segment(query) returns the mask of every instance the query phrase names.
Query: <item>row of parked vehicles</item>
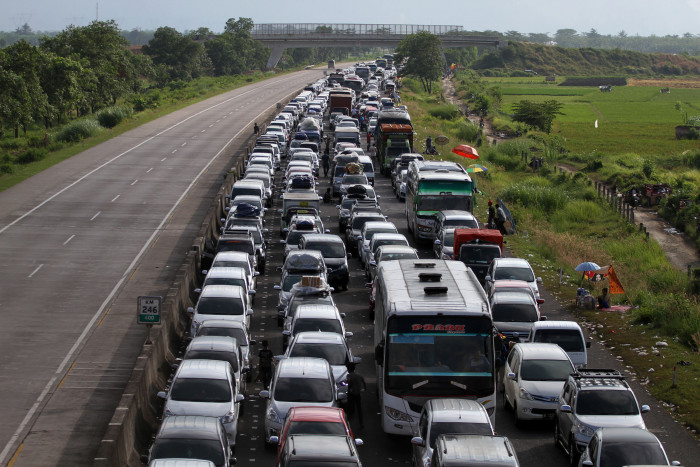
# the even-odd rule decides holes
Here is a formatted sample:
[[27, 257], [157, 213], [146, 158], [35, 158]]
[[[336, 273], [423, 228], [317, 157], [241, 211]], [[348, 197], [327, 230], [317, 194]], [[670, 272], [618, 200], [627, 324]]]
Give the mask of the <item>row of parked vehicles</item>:
[[[508, 439], [495, 433], [495, 416], [499, 384], [504, 388], [503, 406], [512, 412], [516, 426], [537, 419], [554, 419], [555, 441], [569, 456], [572, 466], [670, 465], [661, 445], [645, 428], [641, 415], [649, 409], [639, 405], [630, 387], [618, 371], [587, 369], [587, 340], [576, 322], [547, 321], [540, 312], [539, 280], [525, 258], [505, 258], [501, 233], [485, 228], [471, 213], [475, 191], [470, 177], [459, 164], [427, 161], [403, 144], [404, 152], [387, 143], [382, 157], [368, 158], [356, 144], [331, 138], [333, 151], [329, 187], [339, 198], [337, 207], [339, 235], [331, 234], [322, 220], [318, 157], [320, 149], [313, 136], [296, 131], [301, 123], [331, 112], [331, 89], [307, 89], [272, 121], [290, 121], [289, 131], [266, 130], [249, 156], [245, 176], [232, 186], [229, 211], [210, 262], [192, 314], [191, 341], [167, 391], [158, 394], [165, 400], [164, 421], [149, 455], [153, 463], [163, 456], [210, 459], [217, 465], [231, 464], [251, 366], [249, 329], [258, 274], [266, 273], [266, 211], [280, 198], [280, 234], [284, 247], [278, 290], [277, 323], [281, 329], [284, 353], [276, 357], [269, 384], [260, 394], [266, 401], [264, 425], [265, 443], [277, 449], [277, 465], [361, 465], [357, 448], [364, 443], [354, 435], [345, 414], [348, 368], [361, 361], [352, 352], [343, 314], [332, 297], [335, 291], [348, 289], [350, 268], [361, 266], [371, 288], [370, 301], [380, 426], [386, 433], [404, 435], [411, 441], [413, 466], [519, 466], [516, 450]], [[400, 228], [383, 214], [373, 175], [375, 165], [404, 191], [407, 224], [415, 239], [432, 242], [435, 259], [422, 259]], [[283, 182], [275, 199], [275, 173]], [[318, 142], [322, 144], [324, 121], [320, 118]], [[393, 108], [390, 116], [406, 123]], [[352, 106], [364, 104], [352, 94]]]

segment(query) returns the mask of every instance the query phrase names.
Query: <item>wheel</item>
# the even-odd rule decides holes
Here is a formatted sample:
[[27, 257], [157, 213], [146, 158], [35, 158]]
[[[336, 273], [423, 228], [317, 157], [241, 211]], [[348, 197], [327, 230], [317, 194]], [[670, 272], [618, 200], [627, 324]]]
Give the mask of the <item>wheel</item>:
[[554, 426], [554, 442], [555, 448], [558, 447], [559, 443], [559, 438], [560, 436], [558, 422], [555, 421]]
[[512, 409], [505, 394], [505, 391], [503, 394], [503, 409], [507, 411]]
[[516, 427], [520, 427], [521, 425], [521, 420], [519, 419], [518, 412], [517, 403], [513, 402], [513, 412], [514, 424]]
[[575, 442], [573, 436], [570, 436], [569, 441], [569, 462], [571, 467], [576, 467], [578, 463], [579, 457]]

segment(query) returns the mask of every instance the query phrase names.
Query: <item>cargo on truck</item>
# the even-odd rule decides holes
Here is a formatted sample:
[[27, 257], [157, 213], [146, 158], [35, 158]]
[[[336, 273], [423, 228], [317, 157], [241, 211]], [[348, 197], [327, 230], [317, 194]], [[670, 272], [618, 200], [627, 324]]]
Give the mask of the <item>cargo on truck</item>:
[[503, 237], [499, 230], [493, 229], [455, 229], [454, 234], [454, 258], [462, 262], [473, 271], [476, 276], [483, 285], [490, 264], [495, 258], [499, 258], [503, 256]]

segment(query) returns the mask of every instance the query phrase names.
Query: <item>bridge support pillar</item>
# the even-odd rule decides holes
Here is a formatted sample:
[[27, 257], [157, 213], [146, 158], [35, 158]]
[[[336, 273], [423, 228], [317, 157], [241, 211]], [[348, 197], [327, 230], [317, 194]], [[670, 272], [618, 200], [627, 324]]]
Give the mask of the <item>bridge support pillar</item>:
[[267, 68], [270, 69], [275, 68], [278, 62], [282, 56], [284, 52], [285, 48], [282, 46], [272, 46], [271, 53], [267, 63]]

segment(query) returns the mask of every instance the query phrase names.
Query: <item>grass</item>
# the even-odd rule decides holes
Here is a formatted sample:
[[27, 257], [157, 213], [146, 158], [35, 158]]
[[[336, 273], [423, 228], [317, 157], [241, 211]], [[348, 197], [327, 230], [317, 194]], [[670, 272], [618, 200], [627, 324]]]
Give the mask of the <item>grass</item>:
[[[489, 171], [475, 176], [482, 194], [474, 212], [481, 219], [487, 218], [485, 198], [504, 200], [516, 219], [517, 233], [507, 237], [507, 245], [513, 255], [528, 259], [549, 292], [592, 330], [613, 354], [620, 356], [629, 370], [645, 384], [653, 395], [668, 406], [677, 419], [693, 429], [700, 429], [700, 406], [696, 403], [697, 381], [700, 374], [700, 314], [696, 296], [687, 293], [688, 280], [684, 272], [676, 270], [668, 263], [660, 246], [647, 238], [599, 199], [587, 174], [554, 173], [548, 163], [536, 173], [522, 162], [520, 153], [544, 154], [548, 151], [537, 139], [521, 138], [503, 142], [495, 146], [481, 146], [479, 163], [489, 167]], [[650, 89], [627, 89], [614, 96], [619, 87], [610, 93], [576, 90], [569, 95], [563, 94], [566, 116], [559, 117], [558, 135], [567, 147], [586, 148], [581, 153], [558, 155], [577, 167], [584, 167], [594, 160], [602, 161], [602, 168], [594, 174], [599, 177], [640, 173], [645, 161], [654, 160], [654, 171], [695, 182], [700, 174], [693, 155], [680, 156], [681, 148], [689, 149], [695, 142], [670, 140], [666, 130], [678, 123], [678, 114], [663, 107], [671, 102], [662, 102]], [[613, 304], [623, 303], [628, 297], [636, 307], [627, 313], [591, 311], [583, 312], [573, 307], [581, 276], [573, 268], [583, 260], [613, 266], [628, 296], [613, 296]], [[440, 133], [450, 136], [449, 148], [464, 141], [452, 138], [448, 122], [431, 117], [429, 109], [439, 103], [436, 98], [404, 91], [401, 98], [408, 103], [419, 138]], [[677, 361], [691, 362], [691, 366], [678, 366], [677, 387], [671, 387], [673, 367]], [[522, 94], [514, 97], [503, 87], [503, 102], [520, 100]], [[603, 283], [587, 283], [594, 295], [600, 292]], [[443, 160], [466, 161], [443, 150]], [[604, 123], [596, 130], [591, 123], [597, 118]], [[537, 83], [524, 85], [519, 77], [518, 89], [529, 88]], [[655, 346], [662, 339], [669, 347]], [[579, 129], [579, 133], [563, 131], [569, 128]], [[639, 152], [636, 147], [656, 148]], [[544, 93], [534, 98], [550, 98]], [[553, 88], [541, 86], [547, 93]]]

